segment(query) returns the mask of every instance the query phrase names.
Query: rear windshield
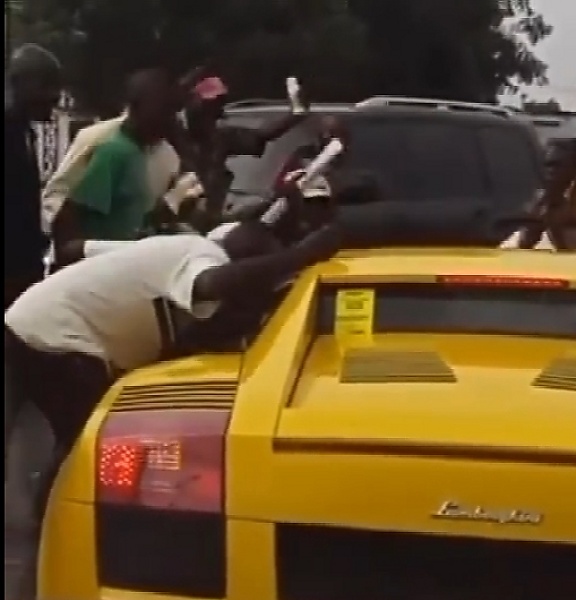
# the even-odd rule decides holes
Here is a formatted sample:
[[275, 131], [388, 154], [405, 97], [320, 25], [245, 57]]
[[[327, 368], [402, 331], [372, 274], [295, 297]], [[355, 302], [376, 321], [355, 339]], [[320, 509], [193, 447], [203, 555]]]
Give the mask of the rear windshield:
[[[374, 332], [409, 332], [495, 334], [576, 338], [576, 290], [520, 288], [483, 288], [476, 286], [446, 286], [435, 284], [386, 284], [377, 286], [375, 291]], [[333, 333], [337, 290], [328, 287], [321, 291], [318, 316], [319, 333]]]
[[[452, 199], [460, 201], [470, 198], [483, 198], [494, 194], [530, 197], [537, 186], [537, 168], [534, 150], [521, 128], [491, 126], [479, 127], [464, 123], [451, 123], [446, 121], [412, 120], [399, 121], [368, 119], [355, 122], [347, 163], [351, 168], [372, 171], [379, 180], [383, 196], [395, 200], [441, 200]], [[514, 155], [514, 162], [508, 159]]]

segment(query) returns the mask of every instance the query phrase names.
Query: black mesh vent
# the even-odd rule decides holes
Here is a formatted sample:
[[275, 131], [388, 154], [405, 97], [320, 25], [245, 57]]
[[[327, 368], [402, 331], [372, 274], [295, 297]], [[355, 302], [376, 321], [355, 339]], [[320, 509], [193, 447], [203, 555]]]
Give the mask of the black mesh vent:
[[284, 600], [574, 600], [576, 596], [576, 546], [492, 541], [474, 539], [385, 533], [296, 525], [277, 525], [278, 599]]
[[141, 508], [100, 505], [96, 507], [97, 548], [99, 579], [101, 585], [134, 591], [149, 592], [207, 598], [224, 598], [226, 591], [226, 557], [225, 520], [223, 516], [154, 510]]

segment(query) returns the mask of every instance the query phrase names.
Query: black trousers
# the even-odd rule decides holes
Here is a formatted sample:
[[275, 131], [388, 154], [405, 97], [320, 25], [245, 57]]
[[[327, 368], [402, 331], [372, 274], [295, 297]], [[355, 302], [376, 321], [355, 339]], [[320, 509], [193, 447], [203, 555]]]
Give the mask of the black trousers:
[[[44, 416], [52, 429], [56, 443], [55, 451], [45, 471], [40, 474], [40, 480], [31, 493], [35, 496], [29, 499], [34, 508], [34, 516], [30, 531], [26, 532], [27, 544], [26, 556], [22, 557], [21, 580], [18, 595], [9, 600], [36, 600], [36, 569], [42, 522], [52, 486], [59, 469], [83, 430], [94, 409], [112, 382], [107, 365], [97, 358], [83, 354], [69, 353], [56, 354], [43, 352], [31, 348], [5, 327], [5, 465], [16, 420], [26, 403], [32, 403]], [[6, 526], [10, 526], [8, 514]]]

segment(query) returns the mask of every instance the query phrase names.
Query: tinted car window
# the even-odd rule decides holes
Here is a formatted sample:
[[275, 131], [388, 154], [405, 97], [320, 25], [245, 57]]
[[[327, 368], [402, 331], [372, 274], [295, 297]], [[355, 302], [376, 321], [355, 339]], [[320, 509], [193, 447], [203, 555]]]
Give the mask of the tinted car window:
[[[358, 247], [408, 242], [453, 244], [458, 243], [493, 245], [508, 237], [516, 227], [514, 218], [519, 216], [540, 185], [540, 170], [538, 146], [526, 125], [501, 119], [468, 118], [462, 115], [377, 113], [346, 112], [337, 114], [351, 134], [347, 153], [335, 180], [346, 177], [347, 170], [364, 173], [376, 178], [382, 202], [358, 205], [354, 203], [341, 207], [342, 217], [350, 231], [349, 244]], [[235, 174], [227, 204], [227, 218], [235, 218], [256, 208], [268, 197], [279, 172], [299, 147], [309, 145], [314, 138], [314, 128], [302, 125], [268, 146], [263, 158], [235, 157], [227, 164]], [[276, 119], [278, 115], [271, 111], [258, 114], [260, 122]], [[246, 115], [233, 116], [233, 122], [241, 124]]]
[[[234, 179], [232, 183], [232, 189], [242, 192], [247, 192], [252, 191], [262, 186], [255, 181], [262, 178], [257, 176], [262, 172], [261, 157], [245, 156], [235, 156], [229, 158], [226, 163], [227, 168], [234, 174]], [[230, 125], [255, 129], [259, 128], [265, 120], [262, 116], [246, 114], [240, 116], [236, 115], [226, 118], [224, 122], [228, 125]]]
[[534, 148], [530, 144], [523, 132], [517, 128], [501, 127], [490, 127], [481, 129], [480, 134], [483, 151], [487, 161], [492, 185], [496, 194], [506, 196], [512, 194], [516, 196], [525, 195], [529, 198], [531, 193], [538, 187], [538, 166], [535, 160]]
[[[289, 131], [279, 139], [268, 144], [262, 157], [241, 156], [231, 157], [227, 162], [227, 166], [234, 174], [234, 179], [231, 188], [232, 193], [246, 193], [266, 195], [269, 191], [277, 176], [295, 151], [300, 147], [310, 143], [312, 135], [306, 128], [301, 126]], [[244, 127], [244, 123], [234, 120], [230, 122]], [[270, 118], [262, 120], [267, 122]]]
[[467, 197], [484, 196], [487, 192], [487, 184], [483, 170], [480, 150], [474, 128], [450, 124], [445, 122], [433, 122], [422, 120], [413, 120], [401, 122], [391, 122], [375, 120], [361, 120], [354, 124], [352, 132], [352, 143], [348, 160], [349, 166], [372, 171], [379, 178], [384, 195], [394, 200], [428, 200], [449, 199], [460, 200]]
[[[504, 288], [488, 288], [460, 286], [449, 287], [425, 284], [389, 284], [377, 286], [374, 320], [375, 332], [423, 332], [522, 335], [554, 337], [576, 337], [576, 294], [573, 290]], [[319, 313], [319, 328], [321, 333], [333, 332], [336, 290], [327, 288], [320, 296]]]

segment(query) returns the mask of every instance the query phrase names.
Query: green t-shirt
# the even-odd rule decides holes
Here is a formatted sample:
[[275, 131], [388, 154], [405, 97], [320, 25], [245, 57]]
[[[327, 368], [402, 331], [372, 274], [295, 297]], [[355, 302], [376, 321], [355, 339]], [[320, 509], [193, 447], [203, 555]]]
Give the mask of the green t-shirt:
[[143, 225], [145, 216], [153, 204], [147, 182], [145, 152], [121, 130], [95, 148], [83, 176], [71, 193], [70, 200], [79, 208], [82, 230], [88, 238], [106, 240], [129, 240], [134, 238]]

